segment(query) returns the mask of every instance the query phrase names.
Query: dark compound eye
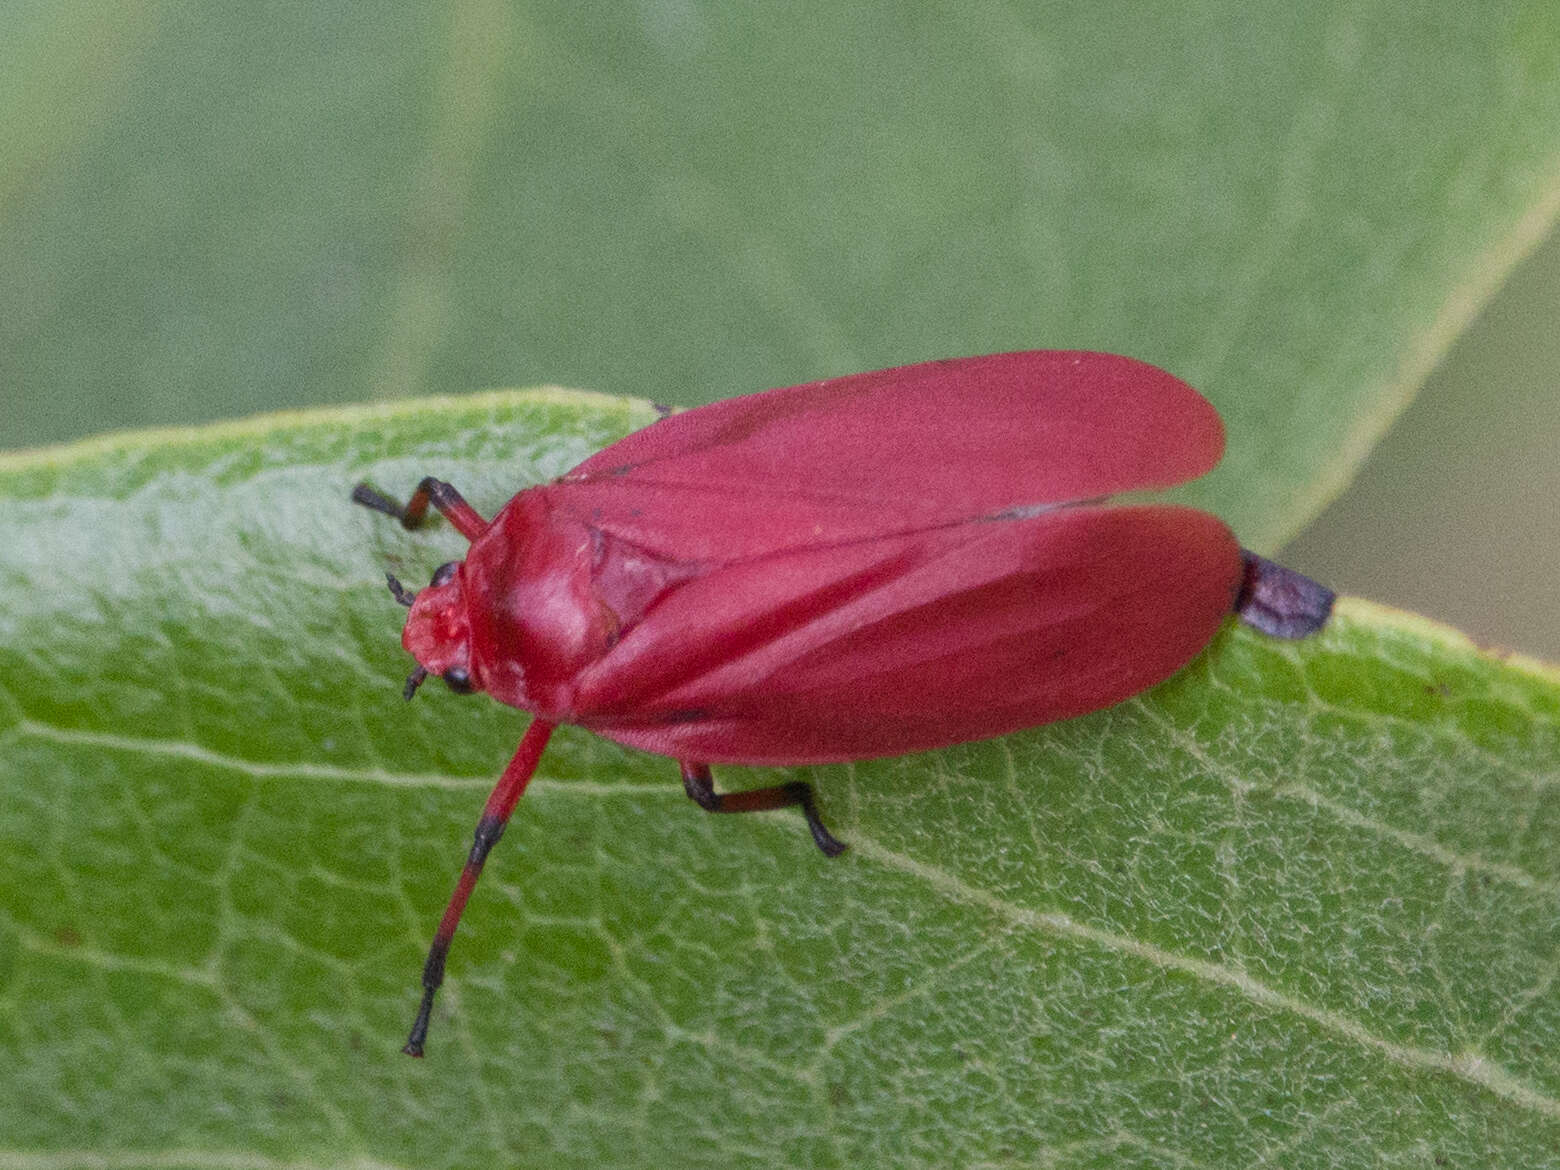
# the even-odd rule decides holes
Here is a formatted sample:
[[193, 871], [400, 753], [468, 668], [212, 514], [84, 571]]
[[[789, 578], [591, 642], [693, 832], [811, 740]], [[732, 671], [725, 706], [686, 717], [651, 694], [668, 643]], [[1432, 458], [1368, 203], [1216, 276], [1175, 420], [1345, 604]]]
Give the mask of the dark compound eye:
[[442, 677], [449, 689], [459, 694], [470, 694], [474, 690], [467, 669], [460, 667], [454, 667], [443, 673]]
[[442, 586], [453, 580], [459, 567], [459, 562], [445, 562], [435, 570], [430, 583], [431, 586]]

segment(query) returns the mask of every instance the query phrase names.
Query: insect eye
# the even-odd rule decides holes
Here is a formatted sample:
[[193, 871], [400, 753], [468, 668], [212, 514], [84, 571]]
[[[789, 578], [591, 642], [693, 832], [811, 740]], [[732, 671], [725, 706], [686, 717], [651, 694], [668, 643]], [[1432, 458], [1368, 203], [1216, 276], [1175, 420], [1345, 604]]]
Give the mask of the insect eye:
[[452, 561], [440, 565], [434, 572], [430, 584], [434, 586], [441, 586], [450, 582], [454, 578], [460, 563]]
[[470, 694], [474, 690], [467, 669], [460, 667], [452, 667], [441, 676], [451, 691], [460, 694]]

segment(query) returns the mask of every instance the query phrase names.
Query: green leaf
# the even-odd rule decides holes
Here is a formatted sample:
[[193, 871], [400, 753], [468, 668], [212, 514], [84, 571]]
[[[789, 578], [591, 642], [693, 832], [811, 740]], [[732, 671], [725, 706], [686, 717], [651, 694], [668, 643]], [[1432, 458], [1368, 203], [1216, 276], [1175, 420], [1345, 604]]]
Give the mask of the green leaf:
[[[397, 693], [408, 666], [382, 568], [419, 580], [462, 546], [447, 526], [415, 535], [346, 502], [359, 477], [402, 492], [426, 472], [451, 477], [484, 512], [653, 416], [645, 404], [549, 391], [273, 418], [200, 430], [125, 436], [0, 460], [0, 857], [0, 1166], [329, 1166], [1536, 1166], [1552, 1164], [1560, 1137], [1560, 676], [1527, 662], [1495, 660], [1431, 624], [1348, 601], [1321, 637], [1288, 645], [1231, 627], [1193, 666], [1149, 695], [1095, 716], [947, 752], [800, 772], [818, 785], [827, 821], [853, 848], [835, 862], [820, 857], [795, 813], [709, 818], [684, 799], [672, 762], [562, 731], [470, 905], [423, 1063], [399, 1056], [425, 946], [464, 855], [479, 806], [525, 724], [514, 711], [432, 687], [409, 705]], [[770, 781], [774, 774], [719, 770], [727, 787]]]
[[1550, 1], [1185, 0], [1172, 4], [958, 2], [746, 4], [661, 0], [636, 4], [479, 0], [453, 5], [95, 4], [7, 5], [0, 37], [0, 210], [0, 385], [25, 391], [25, 407], [0, 413], [0, 448], [127, 426], [198, 421], [282, 407], [559, 380], [681, 404], [915, 360], [1039, 346], [1126, 352], [1169, 368], [1208, 393], [1231, 425], [1229, 464], [1196, 498], [1228, 500], [1226, 515], [1251, 547], [1270, 552], [1336, 491], [1460, 326], [1554, 219], [1560, 151], [1560, 6]]

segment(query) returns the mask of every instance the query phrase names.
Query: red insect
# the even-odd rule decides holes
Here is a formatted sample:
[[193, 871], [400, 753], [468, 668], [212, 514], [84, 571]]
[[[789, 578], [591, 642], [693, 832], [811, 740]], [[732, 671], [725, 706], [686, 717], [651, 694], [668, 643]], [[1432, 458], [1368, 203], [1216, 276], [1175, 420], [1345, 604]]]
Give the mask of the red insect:
[[808, 784], [796, 782], [737, 793], [715, 793], [710, 763], [796, 765], [895, 755], [989, 737], [1111, 706], [1167, 678], [1196, 656], [1231, 613], [1277, 637], [1303, 637], [1325, 621], [1333, 594], [1308, 579], [1242, 550], [1220, 519], [1182, 506], [1108, 503], [1114, 493], [1166, 487], [1206, 473], [1222, 456], [1223, 424], [1200, 394], [1164, 371], [1126, 357], [1086, 352], [1036, 351], [928, 363], [813, 383], [715, 403], [660, 420], [595, 455], [557, 481], [521, 491], [488, 523], [446, 482], [425, 478], [404, 508], [363, 484], [352, 498], [416, 528], [432, 503], [472, 543], [464, 562], [445, 564], [415, 597], [390, 576], [391, 593], [410, 609], [401, 640], [419, 663], [406, 682], [407, 699], [430, 673], [461, 693], [481, 690], [536, 717], [483, 809], [471, 851], [426, 959], [421, 1005], [404, 1052], [420, 1056], [450, 943], [470, 892], [559, 722], [576, 723], [612, 740], [679, 760], [687, 794], [708, 812], [744, 812], [799, 805], [818, 847], [831, 856], [844, 849], [821, 822]]

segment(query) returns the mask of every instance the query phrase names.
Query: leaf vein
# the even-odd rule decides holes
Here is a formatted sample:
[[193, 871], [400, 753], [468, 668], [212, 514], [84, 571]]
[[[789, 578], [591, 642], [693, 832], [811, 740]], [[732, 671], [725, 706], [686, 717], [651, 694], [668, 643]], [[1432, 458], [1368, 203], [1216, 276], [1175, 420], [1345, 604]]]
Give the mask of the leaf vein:
[[1430, 836], [1377, 820], [1305, 784], [1291, 781], [1269, 787], [1252, 783], [1235, 773], [1233, 769], [1207, 754], [1196, 739], [1145, 704], [1143, 710], [1206, 769], [1216, 775], [1238, 796], [1260, 791], [1278, 798], [1301, 801], [1332, 816], [1342, 824], [1374, 834], [1445, 866], [1455, 877], [1467, 872], [1484, 873], [1524, 889], [1548, 896], [1560, 895], [1560, 882], [1539, 877], [1514, 864], [1491, 860], [1477, 854], [1460, 853]]
[[1168, 972], [1176, 972], [1236, 992], [1251, 1003], [1309, 1021], [1330, 1034], [1377, 1053], [1410, 1070], [1450, 1076], [1541, 1116], [1560, 1120], [1560, 1099], [1553, 1098], [1474, 1052], [1448, 1053], [1402, 1044], [1373, 1033], [1359, 1021], [1270, 987], [1241, 970], [1175, 952], [1131, 937], [1083, 923], [1062, 912], [1036, 910], [1008, 902], [989, 891], [973, 887], [948, 871], [897, 852], [859, 835], [852, 845], [857, 853], [898, 872], [919, 879], [951, 901], [979, 907], [1016, 926], [1032, 931], [1089, 943], [1115, 953], [1129, 956]]
[[[259, 762], [223, 753], [181, 740], [157, 739], [55, 727], [27, 719], [9, 730], [17, 738], [34, 738], [67, 745], [181, 759], [262, 779], [294, 779], [373, 784], [394, 787], [484, 791], [490, 789], [497, 776], [489, 777], [466, 777], [435, 773], [403, 773], [375, 767], [352, 767], [304, 762]], [[606, 783], [582, 780], [558, 781], [539, 777], [531, 783], [530, 792], [546, 791], [603, 797], [670, 793], [678, 791], [669, 785], [650, 783]]]

